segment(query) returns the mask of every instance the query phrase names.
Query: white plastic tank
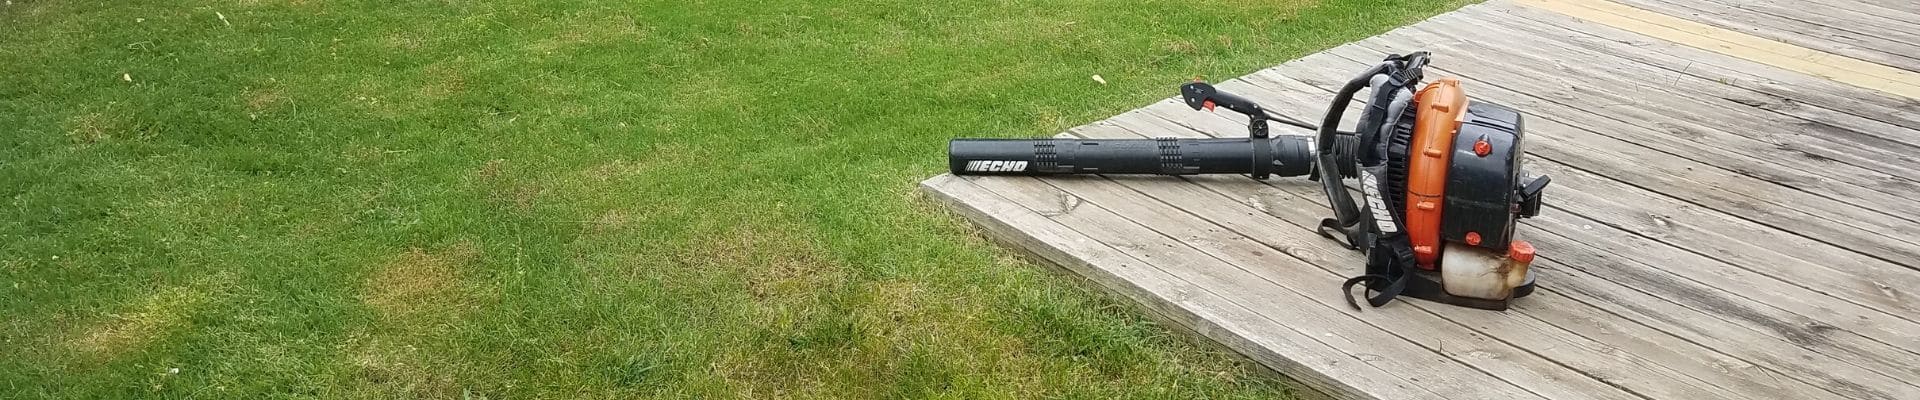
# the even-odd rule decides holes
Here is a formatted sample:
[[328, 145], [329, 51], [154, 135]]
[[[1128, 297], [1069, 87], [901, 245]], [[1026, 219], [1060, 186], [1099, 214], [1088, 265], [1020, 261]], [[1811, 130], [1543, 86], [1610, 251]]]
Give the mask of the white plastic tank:
[[1506, 253], [1478, 247], [1454, 244], [1444, 245], [1440, 262], [1443, 288], [1446, 292], [1455, 296], [1494, 300], [1504, 300], [1510, 297], [1514, 288], [1523, 285], [1527, 282], [1530, 264], [1533, 258], [1533, 248], [1529, 243], [1515, 240]]

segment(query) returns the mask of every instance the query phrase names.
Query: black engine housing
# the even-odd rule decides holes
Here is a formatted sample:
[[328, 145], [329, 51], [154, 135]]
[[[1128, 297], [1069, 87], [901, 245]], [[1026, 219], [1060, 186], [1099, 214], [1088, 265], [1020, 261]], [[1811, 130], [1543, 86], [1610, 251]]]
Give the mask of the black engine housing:
[[[1464, 120], [1455, 137], [1447, 179], [1441, 226], [1441, 238], [1447, 241], [1466, 244], [1504, 252], [1513, 238], [1515, 219], [1521, 216], [1519, 189], [1522, 176], [1520, 164], [1523, 155], [1522, 142], [1524, 127], [1523, 117], [1517, 110], [1495, 103], [1473, 100], [1468, 103]], [[1469, 233], [1477, 233], [1477, 243], [1468, 239]]]

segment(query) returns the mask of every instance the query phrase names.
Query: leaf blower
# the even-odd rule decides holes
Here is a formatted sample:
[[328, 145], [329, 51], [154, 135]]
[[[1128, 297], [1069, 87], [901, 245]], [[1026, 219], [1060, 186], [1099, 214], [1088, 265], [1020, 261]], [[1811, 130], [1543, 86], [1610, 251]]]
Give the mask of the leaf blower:
[[[1505, 310], [1512, 299], [1529, 295], [1536, 285], [1529, 267], [1536, 253], [1531, 244], [1513, 237], [1517, 220], [1537, 215], [1549, 177], [1522, 173], [1523, 115], [1511, 108], [1466, 97], [1457, 79], [1443, 78], [1420, 88], [1428, 52], [1391, 56], [1349, 81], [1337, 93], [1318, 126], [1267, 111], [1254, 102], [1198, 81], [1180, 86], [1184, 102], [1195, 110], [1223, 108], [1249, 117], [1247, 138], [1177, 139], [955, 139], [948, 144], [951, 173], [967, 175], [1148, 174], [1247, 174], [1256, 179], [1303, 176], [1321, 183], [1335, 216], [1321, 221], [1318, 232], [1366, 255], [1365, 273], [1344, 282], [1348, 303], [1357, 309], [1352, 287], [1363, 284], [1368, 304], [1379, 308], [1400, 295], [1479, 309]], [[1338, 131], [1348, 105], [1365, 88], [1367, 102], [1353, 132]], [[1314, 136], [1270, 136], [1269, 122], [1277, 122], [1317, 132]], [[1360, 202], [1347, 189], [1348, 179], [1357, 181]]]

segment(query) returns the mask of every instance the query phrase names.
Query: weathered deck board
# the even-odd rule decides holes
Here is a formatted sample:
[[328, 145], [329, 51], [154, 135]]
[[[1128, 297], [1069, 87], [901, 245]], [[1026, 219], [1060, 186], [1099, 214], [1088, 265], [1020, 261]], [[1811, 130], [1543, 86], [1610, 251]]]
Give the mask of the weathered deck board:
[[1506, 26], [1511, 29], [1536, 33], [1540, 38], [1572, 42], [1588, 50], [1621, 57], [1675, 72], [1803, 103], [1808, 103], [1884, 122], [1910, 127], [1920, 122], [1920, 110], [1915, 99], [1836, 82], [1747, 60], [1743, 60], [1669, 42], [1655, 40], [1623, 30], [1546, 11], [1499, 2], [1492, 2], [1462, 10], [1452, 15], [1473, 19], [1480, 15], [1512, 16], [1528, 22]]
[[[1799, 319], [1791, 315], [1771, 314], [1754, 309], [1731, 310], [1721, 306], [1719, 310], [1743, 324], [1761, 327], [1765, 331], [1747, 331], [1708, 319], [1689, 319], [1689, 309], [1674, 309], [1664, 301], [1652, 300], [1633, 302], [1631, 298], [1643, 295], [1631, 291], [1603, 295], [1609, 302], [1619, 305], [1625, 310], [1662, 317], [1649, 325], [1685, 321], [1683, 329], [1669, 329], [1684, 335], [1691, 332], [1712, 332], [1711, 337], [1690, 337], [1688, 339], [1720, 347], [1721, 351], [1746, 355], [1743, 359], [1772, 359], [1779, 368], [1800, 368], [1804, 365], [1824, 366], [1825, 369], [1811, 369], [1800, 371], [1800, 376], [1822, 376], [1831, 370], [1850, 371], [1849, 376], [1870, 381], [1876, 374], [1871, 371], [1850, 369], [1851, 365], [1818, 355], [1818, 351], [1799, 352], [1788, 359], [1776, 354], [1766, 354], [1770, 347], [1746, 347], [1758, 341], [1805, 341], [1814, 336], [1806, 330], [1795, 328], [1793, 324], [1784, 322]], [[1555, 197], [1563, 199], [1556, 208], [1593, 209], [1592, 200], [1636, 192], [1628, 187], [1621, 190], [1563, 194]], [[1852, 345], [1829, 351], [1841, 351], [1856, 357], [1880, 357], [1884, 355], [1913, 355], [1878, 342], [1863, 340]], [[1689, 301], [1695, 305], [1734, 304], [1715, 297], [1710, 288], [1696, 285], [1676, 292], [1681, 296], [1655, 296], [1659, 298]], [[1543, 129], [1547, 132], [1564, 132], [1574, 130], [1536, 124], [1533, 129]], [[1646, 212], [1636, 212], [1619, 219], [1632, 220], [1645, 219]], [[1607, 264], [1609, 273], [1622, 269], [1623, 265]], [[1557, 177], [1574, 171], [1563, 169], [1550, 172]], [[1725, 342], [1713, 343], [1707, 339], [1728, 340], [1741, 345], [1735, 346]], [[1593, 287], [1574, 282], [1573, 288]], [[1884, 382], [1898, 387], [1905, 384]], [[1644, 310], [1662, 310], [1652, 314]], [[1537, 163], [1534, 165], [1555, 165], [1551, 163]], [[1302, 62], [1316, 61], [1310, 57]], [[1356, 61], [1353, 66], [1365, 65]], [[1495, 101], [1504, 100], [1494, 96]], [[1697, 317], [1711, 317], [1703, 314]]]
[[[1824, 0], [1706, 0], [1703, 10], [1710, 9], [1729, 14], [1752, 13], [1774, 17], [1800, 21], [1850, 34], [1910, 43], [1920, 39], [1920, 28], [1902, 19], [1920, 16], [1883, 9], [1869, 12], [1862, 11], [1870, 5], [1848, 1]], [[1840, 41], [1844, 44], [1857, 44]]]
[[[1385, 53], [1430, 49], [1437, 54], [1428, 76], [1459, 76], [1475, 98], [1517, 106], [1528, 112], [1530, 169], [1556, 177], [1543, 216], [1524, 222], [1520, 235], [1536, 244], [1542, 290], [1505, 312], [1489, 312], [1411, 301], [1356, 313], [1346, 307], [1337, 283], [1358, 271], [1363, 257], [1315, 234], [1317, 221], [1330, 213], [1315, 183], [1287, 180], [1261, 182], [1239, 177], [1121, 177], [1001, 178], [938, 176], [922, 187], [1002, 241], [1093, 279], [1155, 313], [1337, 398], [1920, 399], [1920, 303], [1909, 291], [1920, 286], [1920, 210], [1908, 200], [1920, 193], [1920, 102], [1900, 92], [1806, 74], [1768, 54], [1715, 52], [1504, 0], [1496, 0], [1218, 84], [1292, 115], [1318, 116], [1337, 84]], [[1909, 71], [1919, 18], [1901, 5], [1617, 0], [1645, 10]], [[1244, 121], [1231, 115], [1194, 112], [1176, 100], [1167, 100], [1068, 131], [1067, 136], [1107, 138], [1243, 136]]]
[[[1734, 393], [1750, 396], [1782, 392], [1779, 382], [1754, 376], [1742, 377], [1730, 376], [1686, 360], [1717, 359], [1725, 365], [1741, 365], [1741, 362], [1667, 335], [1660, 335], [1595, 307], [1575, 296], [1547, 296], [1543, 294], [1539, 307], [1511, 311], [1515, 318], [1485, 319], [1483, 313], [1427, 304], [1415, 305], [1461, 324], [1479, 324], [1483, 330], [1493, 332], [1538, 332], [1530, 335], [1502, 335], [1497, 338], [1532, 353], [1541, 354], [1556, 363], [1582, 366], [1581, 372], [1634, 377], [1609, 381], [1628, 391], [1676, 397], [1710, 396], [1714, 393]], [[1311, 187], [1275, 186], [1293, 195], [1285, 198], [1267, 198], [1263, 205], [1273, 207], [1280, 201], [1292, 202], [1286, 206], [1303, 215], [1325, 215], [1329, 211], [1312, 200], [1318, 196]], [[1212, 182], [1203, 185], [1230, 197], [1252, 197], [1245, 184], [1208, 177]], [[1356, 255], [1328, 242], [1322, 251], [1344, 256], [1345, 263], [1333, 266], [1334, 274], [1363, 261]], [[1644, 356], [1625, 359], [1591, 349], [1638, 348]], [[1257, 242], [1273, 237], [1285, 237], [1284, 233], [1268, 231], [1244, 234]], [[1195, 203], [1179, 202], [1192, 212], [1218, 206], [1220, 201]], [[1294, 224], [1294, 234], [1311, 229], [1315, 221], [1309, 220]], [[1550, 324], [1544, 321], [1566, 320], [1565, 315], [1582, 315], [1584, 319], [1570, 323]], [[1815, 389], [1800, 385], [1788, 384], [1795, 392], [1820, 393]], [[1249, 225], [1275, 226], [1279, 224], [1255, 217]], [[1558, 269], [1557, 264], [1542, 260], [1540, 269]], [[1428, 325], [1415, 331], [1432, 332], [1442, 325]], [[1622, 330], [1641, 332], [1636, 335], [1618, 335]], [[1694, 382], [1677, 388], [1672, 382]], [[1161, 127], [1153, 132], [1164, 133], [1171, 129]], [[1172, 136], [1196, 136], [1198, 132]], [[1541, 349], [1554, 349], [1552, 353], [1542, 353]], [[1574, 335], [1555, 334], [1564, 331]], [[1191, 207], [1203, 203], [1207, 207]]]
[[1680, 16], [1723, 28], [1855, 58], [1909, 71], [1920, 71], [1920, 48], [1909, 38], [1888, 38], [1848, 31], [1845, 26], [1826, 25], [1704, 1], [1637, 0], [1620, 0], [1621, 3], [1670, 15]]
[[[1577, 276], [1554, 275], [1566, 284], [1575, 287], [1613, 287], [1606, 292], [1607, 302], [1623, 306], [1629, 310], [1664, 309], [1673, 309], [1672, 305], [1663, 304], [1666, 300], [1650, 299], [1643, 294], [1638, 294], [1619, 287], [1615, 284], [1604, 281], [1583, 282], [1585, 277]], [[1714, 332], [1713, 337], [1723, 340], [1737, 340], [1731, 343], [1750, 343], [1757, 339], [1762, 340], [1767, 340], [1756, 336], [1751, 332], [1745, 332], [1739, 329], [1729, 329], [1727, 324], [1715, 324], [1711, 321], [1703, 320], [1691, 325], [1705, 326], [1697, 331]], [[1695, 285], [1681, 291], [1689, 295], [1681, 298], [1699, 303], [1714, 304], [1737, 304], [1737, 302], [1713, 301], [1719, 298], [1705, 287]], [[1624, 342], [1603, 342], [1607, 346], [1632, 346], [1643, 340], [1651, 340], [1659, 343], [1659, 338], [1649, 339], [1650, 334], [1633, 335]], [[1761, 317], [1748, 316], [1749, 318], [1766, 323], [1770, 326], [1778, 328], [1787, 328], [1786, 332], [1795, 333], [1800, 331], [1791, 329], [1794, 325]], [[1611, 275], [1619, 275], [1619, 270], [1625, 270], [1627, 266], [1614, 263], [1607, 264], [1594, 267]], [[1667, 351], [1685, 353], [1688, 346], [1683, 344], [1665, 343], [1658, 347]], [[1298, 196], [1309, 196], [1314, 194], [1312, 187], [1301, 187], [1297, 185], [1288, 185], [1289, 190], [1296, 190]], [[1758, 382], [1751, 381], [1728, 383], [1733, 387], [1760, 384], [1769, 380], [1762, 379]], [[1831, 363], [1831, 358], [1813, 355], [1809, 352], [1807, 357]], [[1559, 197], [1572, 197], [1576, 199], [1587, 199], [1589, 195], [1576, 193]], [[1257, 98], [1262, 96], [1260, 92], [1251, 90], [1242, 92]], [[1819, 376], [1825, 374], [1818, 371], [1809, 371], [1810, 376]], [[1566, 361], [1576, 364], [1587, 360], [1575, 359]], [[1113, 123], [1124, 125], [1128, 124], [1123, 120], [1117, 120]], [[1574, 295], [1573, 297], [1587, 298], [1593, 296], [1583, 295]], [[1325, 210], [1321, 210], [1316, 214], [1308, 214], [1313, 215], [1326, 214]], [[1720, 345], [1726, 344], [1707, 341], [1705, 343]], [[1870, 341], [1867, 345], [1884, 346]], [[1572, 315], [1592, 315], [1592, 313], [1578, 313]], [[1846, 365], [1834, 364], [1838, 368], [1846, 368]], [[1608, 340], [1623, 340], [1616, 337]], [[1812, 397], [1803, 394], [1797, 397]], [[1548, 242], [1541, 242], [1544, 247]], [[1557, 261], [1555, 265], [1564, 264]], [[1595, 310], [1594, 314], [1603, 312]], [[1555, 307], [1566, 308], [1564, 305]], [[1718, 307], [1723, 310], [1728, 307]], [[1788, 365], [1793, 368], [1798, 365]], [[1152, 109], [1157, 107], [1148, 107]]]
[[[1880, 104], [1864, 104], [1877, 93], [1786, 71], [1780, 71], [1735, 58], [1676, 47], [1643, 50], [1638, 46], [1595, 46], [1596, 42], [1577, 39], [1576, 36], [1603, 30], [1577, 31], [1549, 26], [1530, 26], [1543, 21], [1525, 18], [1540, 14], [1521, 11], [1499, 12], [1490, 6], [1467, 10], [1443, 18], [1460, 18], [1473, 25], [1496, 24], [1511, 28], [1488, 33], [1515, 32], [1503, 36], [1508, 39], [1531, 38], [1520, 45], [1557, 55], [1577, 48], [1562, 68], [1570, 68], [1577, 63], [1625, 68], [1638, 74], [1700, 77], [1706, 79], [1641, 80], [1640, 84], [1658, 83], [1657, 89], [1686, 85], [1688, 91], [1677, 94], [1697, 101], [1698, 107], [1731, 108], [1751, 118], [1762, 118], [1774, 123], [1757, 126], [1741, 121], [1725, 121], [1739, 126], [1750, 135], [1777, 143], [1780, 151], [1806, 152], [1805, 158], [1877, 165], [1901, 161], [1920, 145], [1920, 135], [1909, 126], [1919, 121], [1907, 119], [1913, 100], [1889, 98]], [[1711, 74], [1719, 65], [1766, 75]], [[1879, 124], [1890, 129], [1840, 130], [1816, 129], [1824, 126], [1859, 127]], [[1791, 92], [1755, 85], [1783, 79]], [[1646, 56], [1667, 56], [1659, 61], [1624, 53], [1639, 53]], [[1914, 179], [1911, 169], [1899, 166], [1907, 179]], [[1666, 98], [1645, 97], [1639, 101], [1660, 101]], [[1832, 107], [1851, 110], [1858, 114], [1833, 111]], [[1769, 112], [1756, 113], [1745, 108], [1760, 108]], [[1794, 104], [1814, 102], [1819, 104], [1802, 107]], [[1629, 40], [1609, 36], [1606, 40]], [[1878, 108], [1891, 111], [1876, 114]]]

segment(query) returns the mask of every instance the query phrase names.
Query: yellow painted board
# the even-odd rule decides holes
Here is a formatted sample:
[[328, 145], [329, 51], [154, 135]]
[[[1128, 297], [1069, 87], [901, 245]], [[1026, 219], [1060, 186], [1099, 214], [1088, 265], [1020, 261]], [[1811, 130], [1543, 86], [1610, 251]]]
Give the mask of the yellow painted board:
[[1664, 40], [1852, 85], [1920, 100], [1920, 74], [1818, 50], [1811, 49], [1603, 0], [1511, 0], [1517, 4], [1547, 10]]

